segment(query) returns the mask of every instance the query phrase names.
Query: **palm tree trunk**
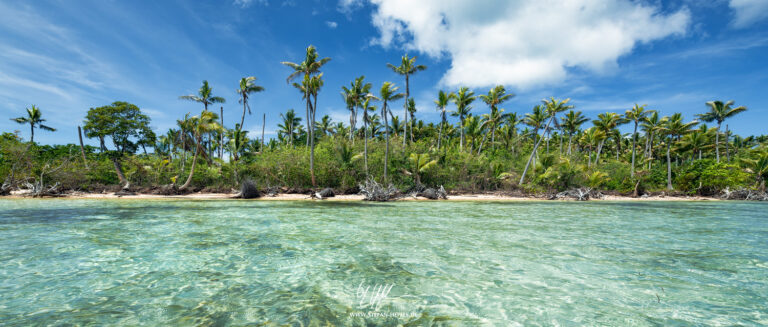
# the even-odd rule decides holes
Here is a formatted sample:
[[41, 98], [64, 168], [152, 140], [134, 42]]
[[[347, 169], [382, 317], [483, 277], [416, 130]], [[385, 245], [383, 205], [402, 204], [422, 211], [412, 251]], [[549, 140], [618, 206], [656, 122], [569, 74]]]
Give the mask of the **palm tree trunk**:
[[634, 177], [635, 167], [635, 158], [636, 148], [637, 130], [638, 122], [636, 121], [635, 120], [633, 137], [632, 150], [632, 154], [631, 173], [631, 177]]
[[439, 132], [438, 135], [437, 149], [439, 152], [441, 145], [441, 141], [443, 128], [444, 124], [444, 119], [441, 123], [440, 127], [438, 131]]
[[600, 158], [601, 153], [605, 140], [601, 140], [599, 144], [598, 145], [597, 152], [595, 160], [595, 161], [596, 166]]
[[463, 147], [465, 142], [464, 123], [464, 118], [462, 117], [460, 117], [460, 125], [461, 123], [460, 130], [460, 151], [463, 151]]
[[716, 151], [716, 158], [718, 164], [720, 162], [719, 143], [719, 139], [721, 123], [722, 122], [718, 121], [716, 133], [716, 139], [715, 143]]
[[667, 159], [667, 186], [668, 190], [672, 190], [673, 189], [671, 181], [671, 160], [670, 156], [671, 138], [667, 144], [667, 153], [666, 151]]
[[407, 134], [408, 136], [408, 110], [409, 88], [409, 75], [405, 73], [406, 87], [406, 93], [404, 107], [404, 125], [403, 148], [405, 149]]
[[568, 147], [567, 154], [570, 156], [572, 152], [572, 134], [569, 133], [568, 143]]
[[[245, 95], [243, 94], [242, 98], [243, 106], [243, 110], [241, 118], [241, 122], [239, 127], [238, 132], [242, 130], [244, 122], [244, 118], [246, 113], [247, 99]], [[222, 119], [223, 121], [223, 118]]]
[[187, 179], [183, 185], [179, 188], [179, 190], [183, 190], [187, 188], [191, 183], [194, 173], [199, 152], [201, 139], [199, 138], [201, 137], [196, 137], [196, 143], [195, 151], [193, 156], [193, 160], [189, 174]]
[[[519, 183], [521, 185], [523, 184], [524, 180], [530, 165], [536, 153], [536, 151], [541, 141], [541, 138], [538, 138], [535, 144], [532, 152], [529, 158], [525, 167]], [[547, 130], [554, 119], [555, 115], [553, 114], [546, 126], [544, 130]], [[536, 130], [536, 134], [538, 134], [537, 132]]]
[[726, 154], [727, 162], [731, 163], [730, 162], [730, 155], [729, 136], [729, 129], [728, 125], [726, 125], [725, 138]]
[[115, 158], [111, 158], [111, 162], [112, 161], [117, 174], [120, 181], [123, 185], [123, 189], [128, 189], [130, 185], [122, 170], [122, 167], [119, 161]]
[[[310, 106], [310, 112], [312, 128], [308, 130], [310, 139], [310, 169], [311, 181], [314, 188], [318, 187], [317, 186], [314, 171], [314, 120], [315, 116], [314, 114], [315, 108], [312, 106]], [[315, 98], [315, 106], [316, 104], [316, 96]]]
[[368, 115], [364, 116], [364, 167], [366, 175], [366, 179], [367, 179], [369, 175], [368, 164], [368, 128], [367, 124], [368, 120], [366, 116]]
[[223, 113], [223, 106], [221, 106], [220, 109], [220, 122], [222, 129], [220, 133], [219, 144], [219, 158], [223, 163], [224, 143], [224, 135], [223, 128], [224, 130]]
[[[386, 143], [384, 163], [384, 182], [387, 182], [388, 159], [389, 149], [389, 128], [387, 114], [387, 105], [386, 100], [383, 104], [383, 108], [384, 112], [382, 116], [383, 116], [384, 120], [384, 124]], [[404, 140], [406, 138], [405, 134], [404, 136]]]
[[261, 140], [261, 149], [260, 149], [263, 154], [264, 151], [264, 143], [265, 125], [265, 121], [266, 115], [264, 112], [263, 117], [262, 133]]
[[34, 125], [32, 122], [30, 125], [31, 130], [31, 134], [30, 143], [34, 143]]

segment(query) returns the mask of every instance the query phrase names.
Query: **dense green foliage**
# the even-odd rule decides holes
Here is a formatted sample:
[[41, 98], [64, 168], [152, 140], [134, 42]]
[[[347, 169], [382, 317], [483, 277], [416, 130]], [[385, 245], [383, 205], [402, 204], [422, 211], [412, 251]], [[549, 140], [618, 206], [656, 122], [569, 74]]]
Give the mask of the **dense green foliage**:
[[[712, 196], [726, 189], [764, 189], [768, 171], [767, 137], [742, 137], [720, 129], [722, 122], [748, 109], [723, 101], [707, 102], [709, 110], [697, 116], [718, 125], [714, 129], [676, 113], [664, 116], [642, 104], [627, 109], [625, 113], [602, 112], [591, 122], [566, 99], [548, 98], [524, 115], [500, 108], [514, 95], [499, 85], [480, 96], [468, 88], [436, 94], [435, 108], [417, 108], [408, 91], [409, 78], [427, 67], [415, 64], [415, 58], [403, 57], [400, 66], [388, 65], [405, 79], [405, 94], [391, 81], [376, 89], [360, 75], [340, 92], [350, 113], [349, 124], [332, 121], [327, 115], [316, 121], [317, 94], [324, 85], [320, 69], [330, 58], [320, 58], [312, 45], [300, 63], [284, 62], [291, 70], [288, 79], [303, 78], [302, 83], [293, 83], [306, 105], [304, 117], [292, 109], [281, 113], [275, 140], [251, 135], [241, 127], [251, 109], [247, 99], [265, 88], [254, 84], [255, 77], [242, 78], [237, 89], [239, 122], [227, 127], [216, 112], [208, 109], [210, 104], [225, 103], [225, 98], [213, 95], [213, 89], [206, 80], [196, 94], [179, 97], [204, 104], [200, 114], [177, 120], [177, 127], [157, 137], [150, 127], [150, 119], [134, 104], [122, 102], [90, 109], [83, 125], [87, 137], [99, 139], [99, 148], [70, 145], [43, 146], [23, 140], [16, 134], [4, 133], [0, 139], [0, 176], [5, 188], [23, 188], [27, 182], [50, 185], [58, 183], [60, 189], [89, 190], [127, 186], [152, 188], [168, 185], [186, 188], [228, 190], [249, 178], [262, 187], [280, 186], [302, 192], [311, 188], [329, 187], [353, 193], [358, 185], [370, 177], [406, 190], [419, 185], [444, 186], [447, 190], [471, 192], [493, 191], [554, 192], [576, 187], [587, 187], [630, 194], [663, 190]], [[28, 116], [13, 120], [52, 131], [52, 127], [41, 125], [42, 115], [34, 105]], [[441, 119], [435, 124], [414, 118], [417, 110], [437, 110]], [[392, 111], [402, 102], [404, 110], [403, 122]], [[630, 123], [632, 133], [623, 134], [618, 127]], [[111, 140], [113, 151], [108, 148], [104, 140]]]

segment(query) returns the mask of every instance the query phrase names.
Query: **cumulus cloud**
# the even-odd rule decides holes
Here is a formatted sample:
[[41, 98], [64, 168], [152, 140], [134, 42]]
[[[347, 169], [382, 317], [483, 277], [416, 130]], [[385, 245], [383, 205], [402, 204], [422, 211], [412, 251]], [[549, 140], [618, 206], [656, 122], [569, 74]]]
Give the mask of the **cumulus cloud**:
[[[627, 0], [533, 0], [510, 1], [506, 0], [484, 1], [437, 0], [369, 0], [375, 5], [371, 22], [380, 33], [371, 43], [387, 48], [395, 46], [423, 53], [436, 58], [447, 56], [451, 61], [451, 66], [442, 79], [442, 84], [450, 86], [463, 85], [480, 87], [503, 84], [524, 88], [535, 86], [557, 84], [565, 79], [569, 68], [577, 67], [598, 72], [616, 66], [618, 58], [631, 52], [637, 44], [650, 42], [675, 35], [684, 35], [690, 23], [690, 12], [685, 8], [669, 13], [662, 13], [660, 8], [644, 3]], [[341, 0], [340, 6], [358, 6], [360, 1]]]
[[732, 25], [737, 28], [743, 28], [764, 19], [768, 18], [768, 1], [764, 0], [730, 0], [729, 7], [735, 12], [735, 18]]

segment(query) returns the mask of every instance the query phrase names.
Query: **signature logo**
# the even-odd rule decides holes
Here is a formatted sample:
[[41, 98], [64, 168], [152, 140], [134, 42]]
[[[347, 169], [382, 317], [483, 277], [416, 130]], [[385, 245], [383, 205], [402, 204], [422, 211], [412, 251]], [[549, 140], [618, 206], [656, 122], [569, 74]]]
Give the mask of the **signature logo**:
[[365, 280], [362, 280], [357, 288], [356, 294], [361, 309], [370, 308], [378, 311], [382, 303], [388, 296], [394, 284], [385, 284], [365, 285]]

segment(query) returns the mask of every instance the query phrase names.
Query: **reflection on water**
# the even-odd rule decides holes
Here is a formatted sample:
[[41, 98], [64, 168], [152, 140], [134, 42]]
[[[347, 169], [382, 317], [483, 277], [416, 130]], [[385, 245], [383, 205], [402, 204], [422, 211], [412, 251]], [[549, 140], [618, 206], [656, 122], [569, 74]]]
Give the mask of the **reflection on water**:
[[768, 207], [759, 203], [598, 202], [586, 203], [540, 202], [502, 203], [452, 202], [408, 202], [383, 204], [319, 202], [79, 200], [0, 200], [0, 325], [127, 325], [383, 326], [634, 325], [768, 325], [768, 218], [763, 214]]

